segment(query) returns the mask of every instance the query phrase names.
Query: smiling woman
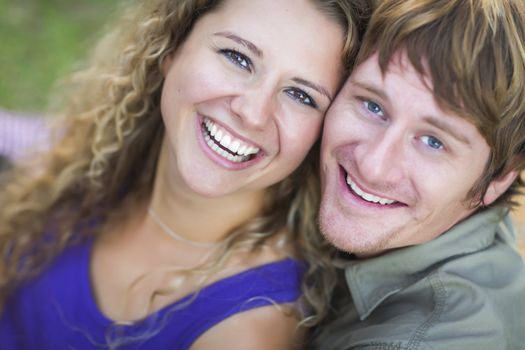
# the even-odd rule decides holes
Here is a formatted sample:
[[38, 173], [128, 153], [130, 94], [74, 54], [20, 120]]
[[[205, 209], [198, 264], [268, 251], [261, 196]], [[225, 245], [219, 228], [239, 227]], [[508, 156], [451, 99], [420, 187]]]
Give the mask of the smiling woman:
[[0, 321], [0, 348], [5, 349], [29, 348], [56, 349], [103, 347], [145, 349], [288, 349], [300, 343], [298, 325], [313, 326], [325, 316], [335, 273], [328, 263], [334, 252], [317, 233], [315, 222], [318, 200], [316, 143], [327, 108], [350, 68], [368, 8], [365, 1], [334, 0], [209, 0], [139, 1], [97, 47], [90, 67], [74, 77], [57, 141], [41, 160], [40, 170], [17, 168], [8, 174], [11, 180], [0, 193], [0, 246], [2, 253], [0, 287], [3, 312]]
[[[343, 68], [340, 62], [343, 40], [342, 29], [327, 16], [320, 16], [314, 5], [296, 7], [294, 2], [277, 6], [271, 2], [242, 4], [231, 1], [223, 5], [228, 16], [206, 16], [195, 25], [192, 33], [179, 49], [176, 57], [168, 57], [163, 66], [165, 81], [161, 97], [161, 110], [166, 130], [164, 150], [172, 149], [175, 174], [169, 175], [182, 178], [175, 188], [182, 192], [187, 185], [189, 191], [208, 197], [226, 196], [231, 198], [239, 193], [243, 199], [235, 202], [249, 209], [253, 202], [251, 195], [267, 188], [285, 177], [298, 167], [319, 135], [324, 114], [339, 85]], [[264, 29], [254, 24], [254, 13], [272, 14], [257, 16], [258, 20], [274, 29]], [[171, 159], [161, 151], [160, 164]], [[290, 28], [286, 35], [280, 35], [281, 28]], [[213, 235], [213, 230], [206, 229], [207, 235]], [[217, 130], [214, 136], [208, 128]], [[232, 148], [239, 146], [236, 151], [229, 149], [230, 143]], [[323, 49], [319, 51], [319, 43], [323, 43]], [[319, 91], [330, 91], [326, 95]]]

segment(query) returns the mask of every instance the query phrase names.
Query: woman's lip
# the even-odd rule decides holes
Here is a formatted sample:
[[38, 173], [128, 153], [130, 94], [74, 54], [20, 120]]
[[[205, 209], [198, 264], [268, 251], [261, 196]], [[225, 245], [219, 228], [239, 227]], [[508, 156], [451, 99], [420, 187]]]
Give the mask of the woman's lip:
[[[218, 154], [209, 147], [204, 137], [204, 133], [207, 132], [203, 125], [204, 121], [204, 116], [199, 114], [196, 120], [196, 136], [200, 147], [205, 155], [212, 161], [222, 167], [227, 169], [234, 170], [241, 170], [245, 169], [254, 165], [260, 161], [264, 158], [264, 153], [261, 149], [252, 159], [242, 162], [236, 162], [229, 160]], [[230, 132], [230, 128], [225, 128], [229, 132]], [[223, 123], [219, 125], [223, 128]], [[246, 142], [252, 145], [252, 142]]]
[[265, 153], [260, 145], [257, 144], [243, 136], [238, 134], [238, 133], [233, 130], [228, 126], [220, 122], [213, 118], [206, 116], [199, 115], [202, 119], [201, 123], [206, 119], [210, 120], [213, 123], [217, 125], [222, 129], [223, 129], [234, 138], [239, 140], [243, 143], [255, 148], [258, 148], [260, 153], [261, 152]]
[[227, 130], [229, 129], [224, 128], [219, 124], [207, 117], [204, 117], [202, 128], [205, 139], [210, 147], [215, 150], [221, 149], [225, 151], [227, 155], [237, 158], [235, 161], [239, 161], [240, 159], [253, 158], [256, 154], [260, 152], [260, 148], [255, 146], [253, 143], [248, 143], [238, 138]]

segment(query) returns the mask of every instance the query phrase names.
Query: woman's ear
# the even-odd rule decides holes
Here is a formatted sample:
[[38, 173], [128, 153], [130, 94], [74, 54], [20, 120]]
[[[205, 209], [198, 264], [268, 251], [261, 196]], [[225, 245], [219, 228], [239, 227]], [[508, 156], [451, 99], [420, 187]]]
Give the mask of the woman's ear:
[[165, 57], [161, 65], [162, 73], [163, 77], [166, 78], [168, 72], [170, 67], [171, 67], [173, 60], [173, 54], [171, 53]]
[[512, 170], [506, 174], [492, 181], [489, 185], [483, 197], [483, 204], [487, 206], [493, 203], [497, 199], [508, 189], [518, 176], [518, 171]]

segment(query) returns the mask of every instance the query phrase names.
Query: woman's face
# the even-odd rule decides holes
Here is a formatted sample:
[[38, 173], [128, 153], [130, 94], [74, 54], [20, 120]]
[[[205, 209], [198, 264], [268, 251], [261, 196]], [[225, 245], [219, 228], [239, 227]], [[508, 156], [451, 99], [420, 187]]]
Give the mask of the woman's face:
[[342, 73], [341, 58], [344, 32], [339, 25], [316, 8], [310, 0], [227, 0], [219, 9], [199, 19], [183, 45], [164, 64], [165, 81], [161, 99], [161, 109], [166, 128], [166, 135], [163, 146], [170, 181], [205, 196], [216, 197], [240, 191], [255, 191], [263, 189], [283, 179], [299, 166], [320, 133], [324, 115], [339, 86]]

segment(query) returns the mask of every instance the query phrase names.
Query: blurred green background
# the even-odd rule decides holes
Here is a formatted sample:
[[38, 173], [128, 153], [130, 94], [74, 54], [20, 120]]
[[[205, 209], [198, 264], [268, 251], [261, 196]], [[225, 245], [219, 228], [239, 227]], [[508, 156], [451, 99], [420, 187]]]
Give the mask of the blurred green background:
[[0, 108], [20, 111], [35, 112], [43, 111], [47, 106], [50, 92], [56, 81], [74, 70], [83, 59], [106, 27], [106, 23], [116, 14], [118, 1], [112, 0], [0, 0]]

